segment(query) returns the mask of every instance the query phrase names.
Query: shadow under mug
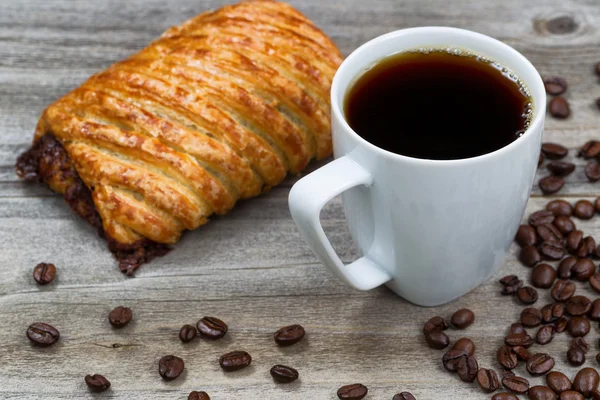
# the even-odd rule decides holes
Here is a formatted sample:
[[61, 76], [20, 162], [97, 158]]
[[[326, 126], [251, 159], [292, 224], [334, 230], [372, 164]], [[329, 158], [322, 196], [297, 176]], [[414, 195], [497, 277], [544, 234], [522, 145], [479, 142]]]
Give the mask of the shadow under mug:
[[[530, 193], [540, 152], [546, 104], [546, 96], [541, 76], [527, 59], [508, 45], [487, 36], [466, 30], [444, 27], [422, 27], [396, 31], [379, 37], [361, 46], [344, 61], [335, 76], [331, 91], [333, 144], [335, 160], [298, 181], [290, 191], [289, 206], [293, 218], [303, 236], [319, 259], [342, 281], [360, 290], [368, 290], [383, 284], [408, 301], [423, 306], [440, 305], [462, 296], [489, 278], [502, 263], [522, 218]], [[344, 117], [343, 104], [347, 90], [364, 71], [381, 59], [398, 52], [416, 49], [422, 47], [466, 49], [489, 58], [509, 68], [519, 76], [529, 90], [533, 100], [535, 116], [524, 135], [503, 148], [481, 156], [456, 160], [431, 160], [411, 158], [386, 151], [366, 141], [350, 128]], [[344, 265], [326, 237], [319, 220], [320, 210], [329, 201], [340, 193], [351, 234], [364, 256], [349, 265]]]

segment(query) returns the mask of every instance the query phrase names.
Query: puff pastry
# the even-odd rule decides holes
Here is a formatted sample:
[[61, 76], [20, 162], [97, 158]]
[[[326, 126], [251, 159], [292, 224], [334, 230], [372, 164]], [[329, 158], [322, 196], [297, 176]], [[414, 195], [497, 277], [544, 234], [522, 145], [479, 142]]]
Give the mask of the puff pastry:
[[192, 230], [206, 223], [211, 214], [226, 214], [239, 200], [256, 196], [281, 182], [288, 173], [297, 174], [314, 158], [321, 159], [332, 154], [329, 107], [329, 91], [334, 74], [343, 58], [332, 41], [289, 4], [266, 0], [240, 3], [202, 14], [166, 32], [142, 51], [96, 75], [46, 109], [38, 123], [32, 148], [19, 158], [16, 171], [24, 179], [42, 181], [64, 196], [69, 205], [108, 239], [110, 248], [116, 254], [123, 272], [131, 275], [140, 264], [166, 252], [169, 244], [177, 242], [184, 230]]

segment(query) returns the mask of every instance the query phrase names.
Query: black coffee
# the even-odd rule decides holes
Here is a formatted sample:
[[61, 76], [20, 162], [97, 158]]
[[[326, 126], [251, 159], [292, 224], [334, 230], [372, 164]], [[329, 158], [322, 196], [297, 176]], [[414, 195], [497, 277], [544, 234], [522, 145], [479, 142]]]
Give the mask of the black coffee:
[[349, 124], [360, 136], [377, 146], [395, 153], [417, 158], [442, 160], [469, 158], [492, 152], [505, 146], [517, 139], [529, 125], [533, 112], [531, 98], [515, 74], [494, 62], [479, 56], [455, 50], [431, 50], [400, 53], [384, 59], [362, 75], [347, 93], [344, 106], [346, 118]]

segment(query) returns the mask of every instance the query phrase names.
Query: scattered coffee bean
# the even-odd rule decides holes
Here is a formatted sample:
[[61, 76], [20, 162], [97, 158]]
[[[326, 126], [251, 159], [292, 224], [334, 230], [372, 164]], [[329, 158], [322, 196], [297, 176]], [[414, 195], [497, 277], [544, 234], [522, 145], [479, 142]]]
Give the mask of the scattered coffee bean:
[[540, 325], [542, 321], [542, 314], [537, 308], [529, 307], [522, 310], [520, 317], [521, 322], [524, 326], [529, 327], [536, 327]]
[[540, 210], [531, 214], [528, 219], [528, 224], [535, 228], [540, 225], [551, 223], [554, 221], [555, 217], [554, 213], [550, 211], [546, 210]]
[[33, 273], [33, 277], [36, 282], [40, 285], [46, 285], [50, 283], [55, 279], [56, 273], [56, 268], [54, 264], [46, 263], [40, 263], [34, 268]]
[[590, 346], [587, 342], [584, 337], [577, 337], [572, 339], [570, 347], [577, 348], [586, 353], [590, 350]]
[[536, 229], [529, 225], [521, 225], [517, 231], [515, 239], [518, 244], [522, 247], [529, 246], [533, 246], [537, 244], [537, 235], [535, 230]]
[[559, 96], [554, 98], [549, 102], [548, 109], [551, 115], [555, 118], [562, 119], [567, 119], [570, 115], [570, 107], [568, 101], [563, 97]]
[[526, 393], [529, 389], [530, 385], [528, 380], [524, 378], [516, 376], [507, 376], [502, 379], [502, 383], [505, 387], [513, 392], [518, 393]]
[[592, 392], [597, 390], [600, 381], [600, 377], [596, 369], [592, 368], [583, 368], [578, 372], [573, 380], [573, 389], [578, 392], [582, 394], [585, 398], [589, 398], [592, 394]]
[[576, 254], [578, 257], [582, 258], [591, 256], [595, 251], [596, 245], [595, 240], [590, 236], [588, 236], [583, 239], [578, 248]]
[[519, 258], [522, 263], [526, 266], [532, 267], [533, 266], [541, 261], [541, 255], [536, 246], [526, 246], [521, 249]]
[[116, 328], [122, 328], [129, 324], [132, 319], [132, 310], [129, 308], [121, 306], [118, 306], [110, 312], [108, 318], [111, 325]]
[[592, 160], [587, 163], [584, 170], [586, 176], [590, 182], [597, 182], [600, 178], [600, 164], [597, 162]]
[[546, 167], [554, 176], [563, 177], [570, 175], [575, 169], [575, 164], [568, 162], [556, 161], [548, 163]]
[[548, 325], [541, 327], [538, 331], [536, 335], [536, 342], [541, 345], [545, 345], [551, 342], [553, 338], [554, 334], [554, 327], [551, 325]]
[[525, 326], [520, 323], [514, 323], [512, 324], [511, 324], [509, 333], [512, 334], [526, 334]]
[[523, 281], [519, 280], [517, 280], [515, 284], [512, 286], [504, 286], [501, 292], [502, 295], [514, 295], [522, 286], [523, 288]]
[[445, 348], [449, 345], [450, 341], [447, 335], [443, 332], [438, 330], [434, 330], [425, 334], [426, 341], [431, 348], [440, 350]]
[[195, 339], [197, 335], [197, 331], [196, 328], [191, 325], [186, 324], [180, 329], [179, 334], [179, 339], [184, 343], [188, 343]]
[[564, 302], [569, 300], [573, 295], [575, 293], [576, 287], [574, 283], [566, 280], [557, 280], [553, 287], [551, 291], [551, 295], [554, 300], [560, 302]]
[[391, 399], [394, 400], [416, 400], [416, 399], [411, 393], [407, 392], [402, 392], [397, 394]]
[[270, 373], [273, 378], [276, 382], [283, 383], [289, 383], [294, 381], [298, 379], [299, 375], [298, 371], [294, 368], [282, 365], [275, 365], [270, 369]]
[[176, 356], [172, 355], [168, 355], [163, 357], [159, 360], [159, 373], [162, 378], [166, 380], [171, 380], [175, 379], [180, 376], [183, 371], [184, 367], [184, 361], [180, 358]]
[[45, 347], [50, 346], [54, 344], [59, 340], [60, 334], [58, 330], [52, 326], [48, 324], [42, 323], [34, 323], [29, 326], [26, 333], [28, 339], [33, 343], [39, 346]]
[[579, 337], [586, 336], [589, 332], [591, 328], [589, 320], [585, 317], [575, 316], [570, 319], [567, 326], [567, 330], [569, 334], [573, 337]]
[[522, 346], [528, 349], [534, 343], [534, 339], [527, 333], [521, 334], [510, 334], [505, 337], [505, 344], [509, 346]]
[[568, 319], [564, 317], [560, 317], [554, 324], [554, 327], [555, 333], [561, 333], [565, 331], [567, 327], [568, 321]]
[[572, 205], [568, 202], [564, 200], [558, 199], [557, 200], [553, 200], [549, 202], [546, 206], [546, 210], [550, 211], [556, 216], [563, 216], [570, 217], [572, 214]]
[[574, 215], [578, 218], [585, 220], [590, 219], [594, 216], [595, 212], [594, 205], [590, 201], [586, 200], [578, 200], [575, 204], [573, 211]]
[[583, 400], [585, 399], [582, 394], [578, 392], [569, 390], [561, 393], [560, 392], [559, 400]]
[[583, 232], [579, 230], [576, 230], [571, 233], [567, 236], [566, 245], [567, 251], [571, 254], [576, 254], [579, 247], [583, 239]]
[[103, 376], [98, 374], [92, 375], [86, 375], [84, 380], [90, 391], [95, 392], [101, 392], [105, 391], [109, 389], [111, 385], [109, 381]]
[[497, 373], [493, 370], [484, 368], [480, 368], [477, 373], [477, 381], [479, 385], [484, 392], [490, 393], [496, 391], [500, 386], [500, 382]]
[[564, 315], [564, 305], [557, 303], [553, 304], [549, 304], [543, 307], [540, 311], [541, 316], [542, 320], [542, 323], [547, 324], [552, 323], [556, 321]]
[[598, 298], [593, 301], [591, 309], [589, 314], [589, 318], [594, 321], [600, 321], [600, 298]]
[[538, 184], [541, 191], [545, 194], [553, 194], [559, 191], [564, 186], [565, 182], [563, 178], [553, 175], [549, 175], [539, 180]]
[[473, 356], [474, 353], [476, 348], [474, 343], [471, 339], [467, 338], [461, 338], [453, 345], [452, 349], [465, 351], [464, 352], [469, 356]]
[[599, 155], [600, 155], [600, 142], [593, 140], [586, 142], [579, 151], [579, 155], [580, 157], [584, 157], [586, 159], [594, 158]]
[[220, 339], [225, 336], [228, 330], [227, 324], [221, 320], [215, 317], [209, 317], [205, 316], [198, 321], [196, 325], [199, 334], [205, 338], [212, 340]]
[[500, 364], [504, 369], [511, 370], [517, 367], [518, 362], [517, 355], [511, 346], [502, 346], [497, 352], [497, 359]]
[[466, 356], [468, 357], [463, 357], [459, 359], [457, 366], [457, 372], [460, 379], [465, 382], [473, 382], [477, 375], [478, 369], [478, 364], [476, 359], [471, 356]]
[[587, 281], [591, 277], [593, 276], [596, 268], [593, 262], [588, 258], [584, 258], [577, 261], [573, 266], [571, 270], [572, 278], [578, 281], [583, 282]]
[[235, 371], [248, 367], [251, 363], [252, 359], [249, 353], [242, 351], [235, 351], [224, 354], [220, 357], [219, 362], [220, 365], [223, 370], [228, 372]]
[[[281, 346], [287, 346], [292, 345], [298, 342], [304, 338], [305, 334], [305, 329], [300, 325], [296, 324], [280, 328], [274, 335], [274, 339], [277, 344]], [[442, 320], [443, 322], [443, 326], [447, 326], [446, 322]]]
[[533, 400], [557, 400], [558, 398], [556, 394], [552, 390], [547, 387], [543, 386], [534, 386], [529, 389], [528, 394], [528, 399]]
[[562, 242], [556, 241], [549, 241], [541, 244], [539, 250], [540, 253], [543, 258], [549, 260], [559, 260], [563, 258], [565, 254]]
[[590, 277], [589, 280], [590, 286], [595, 292], [600, 293], [600, 273], [597, 273]]
[[366, 396], [368, 392], [368, 388], [361, 384], [357, 383], [355, 384], [347, 385], [342, 387], [338, 389], [337, 394], [338, 398], [344, 400], [358, 400], [362, 399]]
[[547, 386], [552, 390], [557, 393], [562, 393], [562, 392], [570, 390], [572, 386], [570, 379], [564, 374], [560, 372], [555, 371], [551, 371], [545, 376]]
[[567, 90], [568, 86], [567, 82], [564, 78], [555, 76], [553, 77], [547, 77], [543, 79], [545, 89], [547, 94], [555, 96], [563, 94]]
[[518, 359], [524, 361], [528, 361], [531, 355], [528, 350], [524, 347], [520, 346], [514, 346], [512, 348], [515, 353], [516, 354]]
[[557, 274], [557, 276], [561, 279], [567, 279], [571, 278], [572, 274], [572, 270], [573, 266], [577, 263], [578, 259], [576, 257], [572, 256], [568, 256], [561, 261], [558, 267]]
[[445, 330], [448, 328], [448, 324], [446, 322], [443, 318], [439, 316], [434, 316], [436, 317], [433, 317], [424, 324], [423, 329], [423, 333], [426, 334], [432, 331], [437, 330]]
[[499, 280], [499, 283], [503, 285], [504, 286], [513, 286], [519, 282], [519, 278], [515, 275], [507, 275]]
[[555, 219], [553, 223], [561, 233], [565, 236], [569, 235], [572, 232], [576, 230], [576, 226], [572, 220], [567, 216], [562, 215], [558, 215]]
[[492, 398], [492, 400], [519, 400], [519, 398], [515, 395], [511, 393], [505, 392], [495, 394]]
[[538, 298], [538, 294], [536, 290], [532, 287], [528, 286], [526, 286], [519, 289], [518, 288], [517, 295], [518, 299], [524, 304], [528, 304], [526, 305], [532, 304], [536, 302]]
[[588, 314], [592, 307], [592, 303], [590, 299], [584, 296], [574, 296], [566, 303], [566, 310], [570, 315], [575, 316], [582, 316]]
[[542, 288], [546, 289], [551, 288], [556, 278], [557, 273], [555, 269], [551, 265], [544, 263], [539, 263], [532, 269], [531, 278], [532, 285], [537, 288]]
[[192, 391], [188, 396], [188, 400], [210, 400], [210, 398], [208, 394], [206, 392], [202, 391], [198, 392], [199, 391]]
[[458, 364], [461, 358], [468, 357], [467, 352], [461, 349], [452, 349], [445, 353], [442, 359], [442, 362], [445, 369], [451, 372], [455, 372], [457, 370]]
[[542, 143], [541, 149], [542, 153], [549, 159], [553, 160], [560, 159], [564, 157], [568, 154], [568, 149], [560, 144], [548, 142]]
[[555, 363], [554, 359], [549, 355], [545, 353], [538, 353], [532, 355], [527, 362], [526, 368], [529, 373], [533, 376], [537, 376], [544, 375], [550, 371], [554, 367]]
[[454, 327], [458, 329], [464, 329], [471, 325], [474, 321], [475, 316], [471, 310], [467, 309], [461, 309], [454, 313], [451, 318], [451, 322]]
[[562, 241], [563, 237], [562, 233], [552, 224], [544, 224], [546, 225], [541, 225], [536, 228], [536, 231], [539, 237], [544, 241]]

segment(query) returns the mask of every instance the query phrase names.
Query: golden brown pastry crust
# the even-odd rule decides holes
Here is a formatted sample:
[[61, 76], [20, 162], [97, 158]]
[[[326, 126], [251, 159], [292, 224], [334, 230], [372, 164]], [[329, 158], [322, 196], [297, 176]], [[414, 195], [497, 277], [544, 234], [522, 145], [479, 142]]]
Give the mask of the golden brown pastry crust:
[[72, 165], [78, 178], [44, 179], [55, 191], [64, 193], [80, 179], [89, 190], [95, 209], [92, 214], [101, 218], [103, 231], [118, 247], [147, 240], [168, 244], [175, 243], [185, 229], [194, 229], [205, 223], [213, 213], [225, 214], [241, 199], [256, 196], [280, 182], [287, 174], [300, 172], [312, 159], [328, 157], [332, 152], [329, 109], [329, 92], [333, 76], [342, 59], [336, 46], [303, 15], [287, 4], [273, 1], [258, 0], [245, 2], [202, 14], [178, 27], [171, 28], [142, 51], [96, 75], [45, 110], [36, 130], [36, 141], [49, 134], [61, 145], [61, 163]]

